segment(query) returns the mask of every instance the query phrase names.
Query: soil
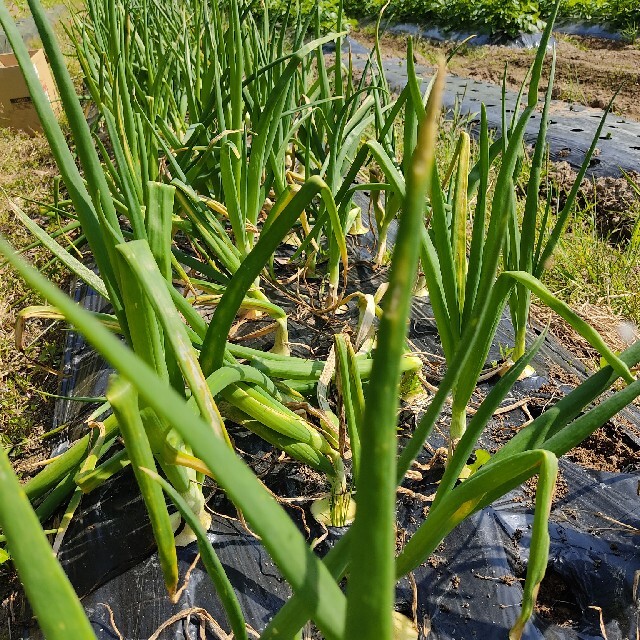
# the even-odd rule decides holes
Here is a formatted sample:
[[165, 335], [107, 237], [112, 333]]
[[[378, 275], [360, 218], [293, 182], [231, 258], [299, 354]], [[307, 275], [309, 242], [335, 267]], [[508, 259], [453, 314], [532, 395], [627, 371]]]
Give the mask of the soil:
[[566, 456], [570, 460], [579, 463], [583, 468], [614, 472], [627, 472], [637, 470], [638, 462], [638, 452], [633, 447], [628, 438], [614, 421], [610, 421], [596, 431], [579, 445], [571, 450]]
[[[604, 339], [608, 346], [616, 352], [621, 352], [636, 340], [640, 338], [637, 327], [616, 313], [605, 305], [596, 305], [585, 303], [581, 305], [573, 305], [572, 309], [583, 319], [589, 323]], [[549, 332], [589, 370], [594, 371], [600, 368], [600, 354], [578, 333], [566, 322], [547, 307], [534, 302], [531, 307], [531, 319], [540, 329], [549, 326]], [[557, 365], [553, 365], [550, 371], [553, 381], [574, 386], [580, 383], [578, 379]]]
[[[569, 36], [556, 33], [557, 55], [554, 98], [596, 108], [605, 108], [619, 86], [620, 90], [614, 102], [613, 112], [640, 121], [640, 104], [636, 98], [640, 87], [640, 46], [616, 41], [587, 37]], [[507, 65], [507, 88], [517, 91], [524, 80], [535, 55], [535, 50], [521, 49], [492, 45], [479, 47], [463, 46], [448, 64], [451, 72], [457, 75], [498, 84], [502, 84], [505, 65]], [[450, 55], [455, 45], [451, 43], [435, 43], [422, 41], [414, 48], [418, 62], [433, 64], [439, 55]], [[406, 36], [385, 34], [381, 40], [385, 56], [406, 55]], [[356, 30], [353, 37], [369, 46], [373, 46], [374, 40], [369, 30]], [[548, 75], [543, 77], [540, 90], [545, 91]]]
[[547, 622], [555, 624], [561, 627], [571, 627], [575, 621], [579, 620], [582, 616], [581, 610], [573, 595], [570, 585], [558, 574], [552, 570], [548, 570], [540, 586], [535, 609], [536, 613]]
[[[528, 480], [522, 485], [523, 493], [521, 498], [518, 497], [514, 498], [514, 502], [519, 502], [532, 509], [535, 507], [535, 502], [538, 479], [536, 475]], [[555, 488], [552, 501], [552, 510], [569, 494], [569, 487], [561, 472], [559, 470], [557, 477]]]
[[[593, 207], [596, 213], [594, 217], [595, 227], [600, 237], [614, 244], [629, 243], [640, 212], [640, 173], [632, 172], [626, 177], [602, 177], [595, 179], [583, 179], [573, 208], [580, 210], [588, 210]], [[566, 162], [552, 163], [547, 174], [553, 185], [551, 196], [552, 207], [560, 210], [564, 205], [577, 177], [577, 172]]]

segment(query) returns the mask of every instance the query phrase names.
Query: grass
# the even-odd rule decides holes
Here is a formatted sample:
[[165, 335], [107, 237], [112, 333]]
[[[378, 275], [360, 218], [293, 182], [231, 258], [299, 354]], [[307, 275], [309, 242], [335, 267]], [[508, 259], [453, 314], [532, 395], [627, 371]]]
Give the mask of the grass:
[[[27, 323], [25, 342], [29, 346], [25, 355], [15, 350], [14, 327], [17, 311], [26, 306], [42, 304], [42, 298], [29, 289], [13, 270], [0, 267], [0, 443], [10, 447], [15, 458], [24, 463], [34, 455], [40, 456], [40, 435], [50, 430], [55, 400], [39, 392], [56, 393], [58, 388], [58, 368], [65, 335], [57, 322], [34, 320]], [[59, 173], [45, 136], [41, 134], [31, 136], [21, 131], [0, 128], [0, 232], [19, 248], [33, 242], [33, 237], [17, 220], [6, 199], [17, 197], [17, 201], [26, 212], [38, 219], [38, 206], [26, 201], [49, 202], [54, 180]], [[64, 20], [54, 23], [54, 30], [65, 52], [68, 69], [79, 91], [82, 83], [81, 70], [66, 34]], [[37, 264], [46, 265], [46, 274], [62, 287], [68, 282], [69, 272], [58, 264], [48, 264], [51, 255], [41, 247], [26, 254]], [[18, 18], [28, 14], [28, 6], [25, 0], [18, 0], [9, 8]], [[45, 9], [62, 4], [60, 0], [44, 0]], [[39, 37], [28, 43], [30, 47], [42, 47]], [[80, 0], [72, 0], [69, 6], [80, 7]], [[48, 225], [49, 232], [55, 230], [55, 225]]]
[[556, 33], [555, 36], [556, 39], [561, 42], [565, 42], [583, 51], [588, 52], [589, 48], [585, 41], [579, 37], [570, 34]]
[[569, 103], [588, 104], [588, 100], [585, 93], [581, 80], [578, 74], [578, 70], [574, 68], [570, 72], [566, 80], [565, 86], [557, 97], [559, 99]]
[[640, 326], [640, 265], [638, 252], [627, 245], [615, 244], [600, 236], [588, 209], [576, 212], [569, 232], [565, 234], [560, 242], [545, 279], [547, 285], [572, 306], [578, 306], [587, 303], [595, 305], [604, 309], [610, 308], [614, 314], [632, 321], [636, 326]]
[[[0, 443], [13, 448], [12, 455], [23, 462], [34, 454], [39, 454], [40, 443], [39, 436], [50, 429], [55, 400], [39, 392], [56, 393], [58, 388], [58, 367], [65, 335], [57, 322], [34, 320], [27, 323], [26, 343], [29, 347], [24, 355], [15, 348], [14, 329], [17, 311], [26, 306], [42, 304], [42, 298], [36, 294], [9, 268], [0, 268]], [[48, 224], [46, 219], [38, 216], [38, 206], [27, 201], [50, 202], [54, 180], [59, 173], [45, 136], [39, 133], [33, 136], [21, 131], [0, 127], [0, 232], [19, 248], [33, 242], [33, 236], [18, 222], [8, 203], [8, 198], [18, 198], [17, 202], [28, 214], [44, 223], [50, 232], [55, 230], [55, 224]], [[61, 20], [54, 23], [54, 29], [66, 57], [67, 67], [78, 92], [82, 85], [81, 69], [65, 30], [65, 21]], [[69, 272], [58, 264], [49, 264], [50, 253], [42, 248], [36, 248], [27, 254], [36, 264], [47, 265], [45, 273], [61, 286], [68, 282]], [[29, 12], [26, 0], [20, 0], [11, 7], [17, 17]], [[48, 8], [62, 4], [58, 0], [45, 0], [44, 7]], [[31, 47], [41, 47], [41, 41], [37, 38], [27, 44]], [[81, 6], [81, 0], [72, 0], [70, 7]]]
[[[50, 428], [54, 400], [40, 395], [40, 391], [56, 392], [57, 386], [56, 368], [63, 335], [57, 330], [37, 321], [29, 325], [26, 341], [28, 348], [26, 354], [21, 354], [15, 350], [13, 330], [17, 311], [24, 306], [42, 303], [42, 299], [25, 285], [12, 269], [4, 268], [0, 280], [0, 439], [5, 446], [16, 445]], [[0, 128], [0, 232], [10, 238], [18, 247], [27, 245], [33, 238], [15, 219], [7, 203], [7, 196], [20, 196], [36, 200], [49, 198], [54, 177], [57, 173], [46, 139], [41, 136], [31, 137], [24, 133]], [[67, 276], [64, 271], [56, 267], [46, 269], [47, 274], [61, 285]], [[34, 250], [28, 255], [38, 264], [44, 265], [48, 259], [46, 250]], [[16, 455], [30, 449], [26, 442], [27, 447], [15, 449]], [[32, 214], [37, 207], [26, 207]]]

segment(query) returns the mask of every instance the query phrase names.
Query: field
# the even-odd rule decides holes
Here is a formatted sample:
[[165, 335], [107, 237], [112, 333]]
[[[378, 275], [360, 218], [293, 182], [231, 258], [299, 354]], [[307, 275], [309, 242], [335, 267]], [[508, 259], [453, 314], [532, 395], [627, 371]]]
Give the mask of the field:
[[[640, 279], [640, 188], [637, 174], [583, 181], [596, 144], [579, 167], [547, 163], [544, 123], [534, 149], [522, 142], [531, 117], [549, 113], [552, 98], [604, 108], [620, 79], [628, 81], [612, 105], [616, 114], [637, 118], [638, 46], [558, 36], [557, 60], [546, 49], [553, 19], [551, 6], [534, 2], [475, 4], [391, 5], [387, 12], [467, 29], [472, 19], [513, 32], [547, 26], [538, 51], [463, 47], [445, 64], [453, 46], [378, 34], [366, 23], [350, 34], [373, 49], [372, 63], [359, 76], [325, 46], [343, 40], [347, 23], [338, 4], [303, 8], [303, 16], [270, 14], [242, 2], [89, 0], [64, 31], [51, 32], [39, 0], [28, 0], [65, 106], [63, 122], [54, 117], [11, 18], [27, 9], [0, 5], [0, 20], [24, 68], [45, 132], [34, 137], [3, 130], [0, 184], [6, 195], [0, 208], [2, 407], [0, 465], [0, 586], [3, 632], [34, 620], [49, 640], [94, 639], [97, 625], [123, 637], [157, 636], [182, 619], [189, 638], [192, 616], [215, 637], [381, 639], [426, 637], [433, 616], [434, 582], [444, 572], [452, 602], [469, 587], [481, 595], [468, 614], [480, 630], [500, 608], [504, 635], [517, 640], [530, 625], [630, 631], [627, 571], [617, 573], [624, 595], [611, 605], [605, 593], [588, 594], [599, 620], [579, 605], [574, 584], [548, 561], [558, 551], [554, 525], [576, 508], [573, 524], [598, 550], [605, 570], [613, 547], [633, 570], [634, 546], [618, 530], [638, 526], [626, 508], [591, 514], [604, 498], [593, 473], [604, 472], [621, 497], [632, 482], [638, 446]], [[489, 131], [483, 110], [473, 138], [464, 114], [441, 114], [446, 73], [500, 83], [506, 62], [509, 88], [524, 86], [519, 106], [500, 131]], [[110, 374], [106, 388], [90, 387], [74, 420], [51, 433], [51, 411], [59, 389], [57, 371], [64, 338], [71, 327], [85, 338]], [[496, 501], [508, 505], [520, 524], [503, 547], [509, 573], [495, 579], [461, 561], [469, 542], [454, 546], [489, 516]], [[102, 604], [103, 559], [117, 581], [130, 579], [116, 557], [144, 537], [152, 547], [129, 563], [144, 567], [138, 587]], [[633, 41], [630, 2], [571, 3], [562, 11], [612, 23]], [[391, 92], [377, 65], [387, 57], [407, 57], [407, 87]], [[108, 516], [110, 495], [130, 491], [145, 527], [129, 527], [130, 512]], [[83, 308], [66, 295], [74, 281], [109, 301], [98, 311]], [[191, 600], [189, 576], [215, 599], [216, 615]], [[280, 596], [261, 618], [252, 607], [276, 578]], [[141, 596], [155, 593], [159, 609], [140, 628]], [[77, 518], [98, 494], [98, 517], [86, 531]], [[438, 70], [425, 92], [412, 65], [424, 63]], [[511, 589], [507, 601], [495, 595], [494, 585], [500, 580]], [[453, 605], [436, 605], [443, 626]], [[78, 576], [74, 558], [89, 557]], [[397, 598], [397, 580], [412, 596]]]

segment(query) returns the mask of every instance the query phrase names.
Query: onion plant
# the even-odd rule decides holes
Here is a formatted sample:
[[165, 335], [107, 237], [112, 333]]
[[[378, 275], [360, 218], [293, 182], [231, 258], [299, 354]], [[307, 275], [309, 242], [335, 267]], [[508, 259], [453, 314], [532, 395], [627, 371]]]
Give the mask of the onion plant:
[[[540, 279], [546, 269], [557, 244], [565, 228], [583, 179], [590, 164], [614, 98], [605, 110], [595, 131], [593, 139], [562, 208], [556, 213], [555, 218], [551, 215], [551, 203], [549, 198], [546, 203], [540, 203], [540, 190], [547, 148], [546, 140], [555, 72], [555, 50], [554, 48], [550, 70], [548, 86], [542, 111], [540, 125], [531, 162], [526, 189], [526, 196], [522, 221], [518, 220], [518, 213], [515, 198], [511, 201], [511, 217], [508, 228], [508, 236], [504, 249], [504, 266], [507, 271], [521, 271], [532, 275]], [[521, 282], [517, 282], [510, 295], [509, 304], [515, 335], [515, 343], [512, 358], [517, 360], [524, 353], [531, 294], [530, 289]]]
[[[443, 179], [434, 166], [430, 216], [422, 235], [421, 261], [430, 301], [447, 364], [451, 366], [470, 329], [477, 330], [484, 317], [490, 325], [482, 332], [481, 347], [467, 359], [467, 373], [452, 389], [450, 436], [450, 455], [466, 429], [466, 409], [483, 367], [504, 307], [508, 299], [520, 296], [528, 311], [529, 292], [534, 291], [542, 300], [563, 317], [630, 381], [632, 376], [596, 333], [548, 291], [535, 277], [541, 274], [540, 262], [525, 261], [498, 276], [498, 268], [504, 247], [504, 261], [510, 267], [516, 238], [525, 237], [535, 220], [534, 214], [526, 215], [521, 235], [515, 216], [516, 191], [515, 184], [525, 129], [538, 103], [538, 86], [553, 22], [549, 22], [533, 65], [526, 108], [513, 124], [510, 134], [490, 146], [485, 110], [481, 110], [480, 155], [477, 166], [470, 168], [470, 136], [462, 130], [454, 155]], [[423, 111], [423, 99], [409, 54], [408, 59], [408, 105], [405, 115], [405, 139], [416, 139], [408, 122]], [[546, 126], [542, 126], [538, 142], [536, 158], [528, 191], [528, 211], [537, 206], [540, 162], [543, 154]], [[405, 179], [400, 169], [393, 166], [392, 160], [385, 156], [383, 165], [388, 181], [397, 192], [406, 193]], [[573, 202], [572, 198], [560, 217], [547, 244], [540, 240], [540, 258], [554, 247]], [[492, 200], [488, 199], [490, 168], [501, 148], [500, 166]], [[469, 198], [477, 191], [473, 222], [469, 224]], [[522, 335], [521, 324], [516, 324], [518, 335]], [[545, 113], [549, 104], [548, 92]], [[470, 239], [467, 229], [471, 226]]]
[[[184, 396], [185, 384], [192, 402], [217, 436], [229, 443], [223, 421], [206, 378], [218, 372], [209, 369], [205, 378], [198, 361], [198, 350], [205, 364], [209, 354], [209, 331], [189, 331], [179, 318], [179, 313], [187, 313], [183, 307], [178, 310], [172, 279], [172, 266], [177, 262], [173, 253], [172, 228], [176, 186], [149, 181], [143, 187], [139, 169], [128, 161], [140, 150], [125, 146], [129, 139], [116, 123], [129, 120], [121, 116], [125, 111], [140, 123], [133, 109], [116, 108], [117, 118], [103, 103], [102, 112], [112, 148], [113, 161], [102, 145], [102, 158], [96, 151], [61, 56], [40, 6], [34, 3], [33, 7], [70, 122], [79, 157], [86, 174], [92, 176], [89, 194], [34, 74], [27, 67], [26, 76], [74, 206], [81, 223], [90, 230], [87, 235], [92, 252], [96, 255], [101, 279], [71, 259], [67, 251], [51, 239], [48, 246], [78, 275], [107, 296], [114, 309], [113, 320], [128, 343], [158, 374]], [[232, 405], [249, 416], [266, 439], [299, 454], [305, 462], [315, 459], [315, 467], [340, 475], [342, 470], [334, 449], [310, 422], [295, 414], [273, 397], [263, 395], [235, 381], [218, 389]], [[153, 451], [164, 471], [196, 511], [204, 515], [202, 494], [196, 481], [202, 467], [192, 460], [188, 469], [184, 467], [192, 451], [153, 411], [145, 411], [143, 420]], [[264, 240], [277, 245], [288, 228], [282, 221], [292, 222], [318, 192], [330, 203], [331, 195], [323, 184], [311, 181], [307, 188], [275, 210], [279, 215]], [[24, 46], [8, 16], [3, 14], [2, 19], [19, 59], [26, 60]], [[265, 252], [258, 247], [257, 260], [244, 262], [258, 267], [256, 272], [240, 293], [246, 297], [272, 250]], [[216, 233], [221, 246], [230, 246], [228, 237], [217, 219], [212, 217], [206, 220]], [[55, 478], [55, 484], [63, 484], [56, 496], [60, 501], [72, 488], [63, 473]], [[107, 461], [109, 468], [118, 469], [118, 464]], [[227, 269], [226, 283], [235, 269]], [[176, 455], [184, 464], [175, 465]], [[66, 466], [61, 466], [66, 474], [72, 470]], [[226, 358], [233, 364], [233, 355]], [[238, 258], [235, 270], [241, 265]], [[75, 453], [68, 458], [75, 461]]]
[[[90, 24], [78, 20], [73, 33], [77, 51], [100, 113], [112, 109], [121, 92], [112, 86], [119, 75], [128, 78], [123, 82], [135, 98], [125, 100], [134, 112], [129, 119], [143, 124], [145, 138], [161, 135], [164, 140], [155, 139], [148, 146], [157, 155], [158, 145], [171, 151], [168, 156], [182, 206], [213, 260], [232, 273], [252, 247], [256, 236], [258, 219], [269, 197], [279, 198], [290, 190], [297, 168], [295, 135], [319, 108], [325, 117], [338, 112], [333, 106], [345, 101], [338, 58], [335, 87], [313, 81], [312, 61], [317, 60], [321, 78], [327, 79], [321, 45], [335, 37], [330, 35], [303, 42], [310, 22], [300, 20], [271, 26], [266, 8], [259, 26], [250, 10], [233, 0], [212, 8], [198, 0], [189, 3], [189, 18], [182, 3], [148, 3], [147, 10], [157, 18], [151, 31], [149, 14], [125, 0], [113, 0], [108, 15], [100, 3], [90, 3]], [[335, 205], [323, 204], [330, 215], [325, 227], [330, 245], [330, 271], [337, 273], [339, 262], [346, 263], [345, 221], [340, 222]], [[353, 132], [353, 120], [334, 123], [333, 161], [344, 164], [350, 145], [359, 143], [358, 131]], [[320, 169], [319, 174], [327, 178], [332, 195], [335, 170]], [[181, 97], [179, 104], [164, 85], [166, 75]], [[286, 26], [293, 34], [290, 52], [285, 49]], [[113, 51], [109, 58], [103, 55], [105, 41], [111, 43]], [[259, 289], [254, 288], [249, 295], [265, 301]], [[221, 231], [221, 222], [230, 226], [231, 237]], [[351, 113], [357, 102], [346, 96]], [[214, 212], [223, 217], [221, 221], [211, 219]], [[176, 34], [176, 21], [183, 28]], [[187, 85], [196, 89], [185, 93]], [[193, 187], [200, 194], [193, 198]], [[361, 120], [365, 112], [357, 111]]]

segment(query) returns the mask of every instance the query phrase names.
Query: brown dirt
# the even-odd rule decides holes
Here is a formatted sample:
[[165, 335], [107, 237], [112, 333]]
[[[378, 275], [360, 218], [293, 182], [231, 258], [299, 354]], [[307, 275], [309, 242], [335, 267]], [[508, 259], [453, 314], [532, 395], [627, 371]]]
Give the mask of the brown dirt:
[[[596, 229], [602, 238], [616, 244], [629, 242], [640, 211], [640, 196], [633, 187], [630, 180], [640, 187], [640, 174], [632, 171], [627, 178], [602, 177], [595, 179], [584, 179], [578, 192], [574, 209], [582, 210], [593, 209]], [[574, 184], [577, 174], [566, 161], [551, 164], [548, 175], [553, 185], [552, 206], [562, 208]]]
[[[607, 40], [555, 34], [557, 41], [557, 59], [554, 98], [598, 108], [604, 108], [618, 87], [623, 84], [613, 106], [614, 112], [640, 121], [640, 102], [636, 99], [640, 86], [640, 47]], [[490, 45], [479, 47], [463, 47], [449, 63], [449, 68], [455, 75], [501, 84], [506, 63], [508, 89], [518, 90], [526, 75], [536, 51]], [[439, 55], [446, 55], [454, 48], [451, 43], [433, 43], [422, 41], [415, 46], [417, 61], [428, 64], [434, 62]], [[387, 56], [403, 56], [406, 52], [406, 36], [385, 34], [381, 42]], [[373, 39], [370, 31], [356, 30], [353, 37], [372, 47]], [[541, 84], [541, 91], [546, 90], [547, 75]]]
[[595, 432], [578, 446], [571, 450], [566, 456], [570, 460], [578, 463], [584, 468], [614, 472], [619, 472], [631, 469], [638, 465], [638, 452], [631, 445], [619, 425], [614, 422], [608, 422]]
[[579, 620], [582, 615], [581, 610], [572, 592], [570, 585], [556, 573], [548, 570], [541, 584], [535, 608], [536, 613], [547, 622], [555, 624], [561, 627], [571, 627], [574, 621]]
[[[521, 501], [516, 499], [516, 501], [521, 502], [532, 508], [534, 507], [538, 480], [537, 475], [527, 480], [523, 485], [523, 497]], [[568, 485], [561, 472], [558, 472], [555, 488], [552, 501], [552, 510], [556, 507], [558, 503], [566, 497], [569, 491]]]

